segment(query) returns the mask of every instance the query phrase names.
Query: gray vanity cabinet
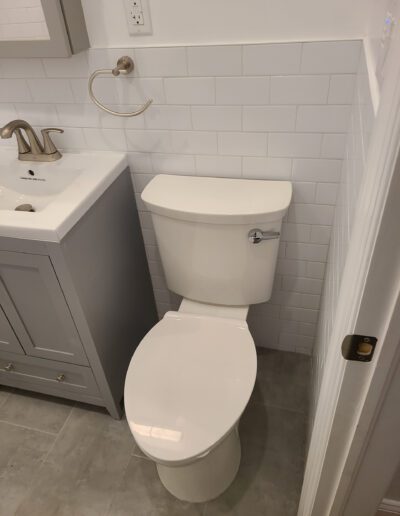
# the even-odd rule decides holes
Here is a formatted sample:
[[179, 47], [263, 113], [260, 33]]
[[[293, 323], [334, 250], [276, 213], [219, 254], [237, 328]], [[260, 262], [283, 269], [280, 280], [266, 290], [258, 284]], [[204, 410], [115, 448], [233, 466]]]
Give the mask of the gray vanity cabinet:
[[2, 351], [11, 352], [19, 354], [24, 354], [24, 352], [3, 310], [0, 307], [0, 350]]
[[142, 338], [157, 321], [154, 299], [129, 170], [125, 170], [59, 242], [19, 239], [0, 236], [0, 384], [26, 389], [103, 406], [116, 418], [121, 416], [125, 376], [132, 354]]
[[32, 254], [0, 251], [0, 287], [3, 309], [9, 321], [11, 321], [15, 332], [26, 354], [33, 356], [79, 364], [89, 364], [84, 352], [81, 341], [49, 257]]

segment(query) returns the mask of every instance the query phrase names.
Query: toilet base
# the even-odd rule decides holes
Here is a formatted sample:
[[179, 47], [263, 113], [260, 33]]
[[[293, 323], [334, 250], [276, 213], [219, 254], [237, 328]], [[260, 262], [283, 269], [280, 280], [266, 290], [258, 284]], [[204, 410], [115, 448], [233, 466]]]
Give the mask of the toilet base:
[[241, 456], [241, 450], [238, 429], [236, 424], [232, 431], [213, 449], [205, 456], [198, 459], [188, 465], [180, 466], [166, 466], [162, 464], [157, 464], [157, 468], [161, 482], [168, 491], [177, 498], [184, 501], [200, 503], [208, 501], [217, 497], [225, 491], [233, 481], [239, 468]]

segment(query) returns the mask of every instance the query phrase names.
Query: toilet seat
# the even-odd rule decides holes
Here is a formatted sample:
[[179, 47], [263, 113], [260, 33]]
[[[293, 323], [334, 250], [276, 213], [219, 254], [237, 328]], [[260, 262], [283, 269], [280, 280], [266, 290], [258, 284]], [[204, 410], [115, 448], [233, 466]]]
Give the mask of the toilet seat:
[[239, 419], [248, 402], [255, 383], [257, 362], [254, 342], [245, 320], [232, 319], [179, 312], [168, 312], [164, 317], [142, 340], [132, 358], [125, 381], [125, 406], [128, 423], [137, 443], [144, 453], [157, 462], [172, 465], [181, 465], [205, 454], [227, 435]]

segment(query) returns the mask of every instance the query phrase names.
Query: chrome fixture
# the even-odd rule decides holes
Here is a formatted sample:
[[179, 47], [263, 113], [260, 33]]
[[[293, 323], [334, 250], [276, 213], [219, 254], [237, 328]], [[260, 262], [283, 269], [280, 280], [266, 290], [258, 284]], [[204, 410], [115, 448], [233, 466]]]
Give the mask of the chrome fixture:
[[[14, 133], [16, 135], [18, 147], [18, 159], [22, 161], [33, 161], [48, 162], [60, 159], [62, 156], [51, 139], [49, 133], [54, 132], [63, 133], [63, 129], [53, 128], [46, 128], [41, 130], [43, 141], [43, 146], [40, 142], [34, 130], [29, 123], [23, 120], [13, 120], [0, 129], [0, 137], [4, 139], [11, 138]], [[24, 130], [29, 141], [27, 142], [20, 130]]]
[[249, 241], [254, 244], [257, 244], [263, 241], [276, 239], [280, 237], [280, 233], [279, 232], [271, 231], [263, 231], [259, 229], [256, 228], [249, 231], [248, 236]]
[[133, 60], [128, 56], [123, 56], [118, 59], [116, 68], [110, 69], [100, 69], [93, 72], [89, 79], [88, 87], [90, 99], [101, 109], [109, 114], [121, 117], [131, 117], [139, 115], [147, 109], [153, 101], [152, 99], [147, 100], [138, 110], [131, 112], [118, 112], [108, 108], [98, 101], [93, 92], [93, 84], [94, 80], [98, 75], [107, 74], [112, 74], [115, 78], [121, 74], [126, 75], [132, 72], [134, 68]]

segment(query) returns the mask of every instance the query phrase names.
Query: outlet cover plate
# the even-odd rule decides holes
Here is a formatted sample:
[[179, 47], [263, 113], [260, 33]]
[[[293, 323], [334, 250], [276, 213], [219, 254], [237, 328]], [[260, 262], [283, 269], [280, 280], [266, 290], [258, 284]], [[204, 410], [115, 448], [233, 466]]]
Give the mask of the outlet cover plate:
[[124, 0], [126, 14], [128, 25], [129, 34], [134, 35], [141, 35], [152, 34], [152, 28], [149, 5], [147, 0]]

